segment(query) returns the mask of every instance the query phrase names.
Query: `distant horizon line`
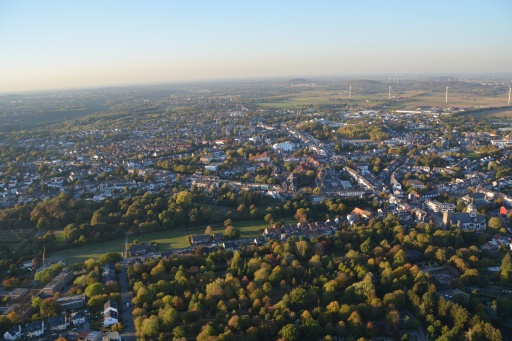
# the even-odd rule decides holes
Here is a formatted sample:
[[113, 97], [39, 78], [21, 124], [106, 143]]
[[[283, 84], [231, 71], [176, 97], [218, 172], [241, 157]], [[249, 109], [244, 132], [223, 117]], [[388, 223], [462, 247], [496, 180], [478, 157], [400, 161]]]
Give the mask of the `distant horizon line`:
[[356, 78], [350, 80], [375, 80], [375, 78], [383, 78], [388, 77], [398, 78], [402, 81], [407, 80], [416, 80], [410, 77], [413, 76], [423, 78], [428, 76], [431, 77], [453, 77], [468, 76], [491, 77], [497, 80], [504, 80], [508, 77], [511, 77], [510, 83], [512, 83], [512, 71], [507, 72], [459, 72], [449, 73], [435, 72], [429, 73], [413, 72], [373, 73], [356, 73], [336, 75], [307, 75], [283, 76], [239, 77], [219, 78], [195, 79], [168, 81], [143, 82], [105, 85], [97, 85], [70, 87], [63, 88], [59, 87], [51, 88], [44, 88], [28, 90], [10, 91], [0, 91], [0, 96], [11, 96], [27, 94], [34, 94], [67, 91], [99, 90], [106, 89], [157, 86], [174, 85], [185, 84], [189, 85], [205, 83], [211, 84], [216, 83], [251, 82], [280, 81], [291, 81], [297, 79], [304, 79], [308, 81], [345, 80], [348, 78]]

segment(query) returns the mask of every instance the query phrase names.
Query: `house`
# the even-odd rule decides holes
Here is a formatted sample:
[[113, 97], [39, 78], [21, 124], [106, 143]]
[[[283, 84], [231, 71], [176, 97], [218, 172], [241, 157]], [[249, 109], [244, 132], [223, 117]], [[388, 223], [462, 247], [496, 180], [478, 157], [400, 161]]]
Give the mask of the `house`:
[[119, 323], [118, 322], [118, 307], [116, 302], [112, 300], [108, 300], [104, 305], [104, 321], [103, 326], [108, 326]]
[[508, 213], [508, 209], [507, 211], [506, 207], [502, 206], [499, 211], [499, 214], [503, 216], [506, 216]]
[[254, 239], [254, 243], [259, 246], [264, 245], [266, 244], [264, 243], [266, 243], [264, 238], [262, 237], [258, 237]]
[[477, 192], [475, 193], [471, 193], [467, 195], [462, 197], [463, 201], [466, 203], [472, 202], [477, 205], [481, 205], [486, 203], [486, 198], [484, 193]]
[[365, 219], [371, 218], [373, 215], [370, 211], [364, 210], [361, 209], [356, 207], [356, 208], [353, 209], [351, 213], [356, 216], [358, 216]]
[[222, 232], [218, 233], [214, 233], [212, 239], [213, 237], [213, 241], [218, 242], [220, 242], [224, 240], [224, 236]]
[[263, 236], [266, 237], [272, 237], [276, 236], [279, 232], [277, 228], [275, 227], [268, 227], [264, 229]]
[[22, 334], [22, 329], [20, 325], [14, 325], [16, 326], [12, 326], [9, 330], [4, 333], [4, 339], [7, 340], [16, 340], [21, 339], [23, 332]]
[[416, 180], [408, 180], [403, 183], [408, 187], [412, 187], [413, 188], [420, 189], [424, 187], [424, 183], [422, 181]]
[[82, 311], [80, 311], [73, 314], [72, 313], [71, 319], [71, 323], [74, 325], [72, 326], [77, 326], [85, 323], [86, 321], [86, 317], [84, 312]]
[[191, 238], [191, 244], [194, 245], [205, 244], [210, 242], [211, 240], [211, 236], [206, 234], [201, 234], [203, 235], [192, 235]]
[[116, 277], [115, 274], [115, 270], [109, 269], [104, 269], [102, 273], [102, 282], [105, 283], [109, 282], [110, 281], [115, 281]]
[[455, 208], [455, 204], [451, 203], [442, 203], [436, 200], [427, 200], [426, 199], [425, 204], [428, 208], [437, 213], [442, 212], [449, 211], [453, 211]]
[[66, 320], [64, 315], [57, 315], [59, 316], [54, 316], [49, 318], [48, 325], [48, 329], [53, 333], [60, 331], [65, 330], [67, 326]]
[[26, 336], [27, 338], [31, 338], [38, 337], [44, 334], [45, 327], [44, 322], [45, 321], [39, 320], [28, 323], [26, 326]]
[[144, 243], [131, 245], [129, 249], [130, 257], [143, 255], [145, 254], [155, 252], [157, 251], [156, 246], [152, 243], [148, 242], [150, 243]]

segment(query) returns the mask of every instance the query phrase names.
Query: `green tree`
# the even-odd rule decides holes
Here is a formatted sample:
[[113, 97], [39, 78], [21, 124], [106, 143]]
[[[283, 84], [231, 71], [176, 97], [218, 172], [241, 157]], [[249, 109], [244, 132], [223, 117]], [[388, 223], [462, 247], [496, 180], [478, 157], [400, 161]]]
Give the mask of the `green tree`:
[[160, 331], [160, 326], [158, 317], [154, 315], [151, 315], [150, 317], [143, 320], [140, 332], [141, 336], [151, 339], [157, 335]]
[[90, 285], [85, 289], [85, 293], [87, 297], [91, 297], [103, 294], [105, 289], [102, 283], [97, 282]]

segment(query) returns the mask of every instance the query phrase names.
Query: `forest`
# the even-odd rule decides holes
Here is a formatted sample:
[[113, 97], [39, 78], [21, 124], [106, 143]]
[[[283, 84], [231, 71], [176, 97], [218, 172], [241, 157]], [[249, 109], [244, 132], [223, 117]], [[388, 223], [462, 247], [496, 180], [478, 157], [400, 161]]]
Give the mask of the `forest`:
[[[369, 223], [343, 228], [333, 237], [320, 237], [312, 240], [291, 238], [284, 242], [271, 241], [262, 247], [252, 246], [235, 251], [221, 250], [208, 254], [201, 253], [136, 262], [129, 267], [129, 281], [134, 294], [133, 300], [135, 323], [138, 336], [146, 340], [241, 340], [277, 339], [282, 340], [334, 340], [341, 337], [347, 340], [360, 340], [383, 336], [406, 340], [422, 326], [429, 336], [438, 340], [503, 340], [500, 330], [512, 315], [512, 299], [505, 297], [492, 300], [485, 299], [470, 290], [462, 291], [484, 280], [476, 268], [486, 264], [501, 263], [501, 275], [488, 277], [488, 281], [511, 285], [512, 263], [509, 253], [503, 252], [497, 255], [480, 252], [477, 247], [483, 241], [473, 233], [436, 230], [427, 224], [408, 230], [404, 229], [396, 218], [390, 215], [385, 220], [373, 219]], [[440, 265], [454, 268], [462, 273], [461, 277], [452, 281], [449, 287], [462, 289], [461, 293], [449, 300], [440, 294], [440, 286], [435, 279], [408, 259], [411, 250], [419, 251], [426, 260], [437, 261]]]

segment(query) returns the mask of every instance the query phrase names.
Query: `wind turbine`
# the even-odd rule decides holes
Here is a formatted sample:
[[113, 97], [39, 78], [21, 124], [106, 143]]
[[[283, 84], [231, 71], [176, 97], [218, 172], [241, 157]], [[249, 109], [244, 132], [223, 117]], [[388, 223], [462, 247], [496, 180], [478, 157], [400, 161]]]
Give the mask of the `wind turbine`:
[[349, 100], [351, 97], [351, 84], [349, 87]]
[[448, 101], [448, 91], [449, 87], [447, 85], [446, 89], [445, 102], [446, 104]]
[[510, 105], [511, 97], [512, 88], [509, 84], [509, 94], [508, 101], [508, 105]]

